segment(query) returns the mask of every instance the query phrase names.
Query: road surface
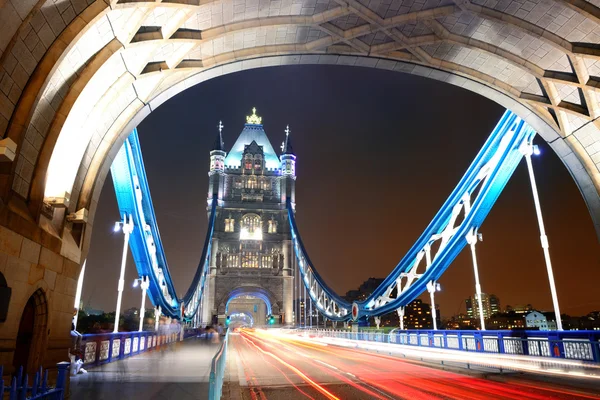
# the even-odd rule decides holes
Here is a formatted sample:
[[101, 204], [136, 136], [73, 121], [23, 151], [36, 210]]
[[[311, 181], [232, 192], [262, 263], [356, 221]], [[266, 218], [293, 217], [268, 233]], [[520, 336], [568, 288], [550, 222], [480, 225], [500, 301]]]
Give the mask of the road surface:
[[534, 399], [538, 400], [561, 399], [600, 399], [600, 387], [583, 389], [570, 388], [553, 383], [524, 379], [518, 374], [500, 376], [493, 380], [446, 371], [421, 364], [365, 351], [309, 342], [293, 336], [274, 336], [263, 331], [242, 330], [239, 334], [230, 334], [229, 369], [238, 367], [236, 373], [240, 386], [241, 398], [246, 399], [353, 399], [471, 399], [478, 400], [501, 399]]

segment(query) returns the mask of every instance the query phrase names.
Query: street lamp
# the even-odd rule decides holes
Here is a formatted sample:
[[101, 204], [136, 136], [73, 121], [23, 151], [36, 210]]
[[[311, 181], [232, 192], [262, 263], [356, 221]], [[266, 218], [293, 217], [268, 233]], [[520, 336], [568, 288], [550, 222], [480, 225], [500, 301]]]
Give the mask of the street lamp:
[[142, 296], [140, 312], [140, 317], [139, 332], [143, 331], [143, 324], [145, 313], [145, 308], [146, 292], [149, 287], [149, 281], [148, 277], [144, 276], [134, 280], [133, 287], [141, 286], [142, 292]]
[[553, 272], [549, 251], [549, 242], [545, 230], [541, 208], [531, 157], [532, 154], [537, 155], [541, 153], [538, 146], [531, 143], [524, 143], [520, 149], [521, 153], [525, 156], [529, 174], [533, 197], [540, 233], [540, 238], [545, 260], [550, 287], [553, 303], [557, 328], [560, 332], [563, 330], [559, 306]]
[[124, 235], [124, 244], [123, 248], [119, 282], [118, 283], [118, 293], [116, 309], [114, 328], [113, 333], [118, 333], [120, 313], [122, 297], [122, 293], [124, 288], [124, 276], [126, 264], [127, 253], [129, 237], [133, 230], [133, 222], [131, 214], [127, 220], [127, 215], [123, 216], [123, 221], [117, 222], [115, 223], [114, 230], [115, 232], [122, 231]]
[[400, 330], [404, 330], [404, 320], [405, 308], [402, 306], [396, 310], [399, 318], [400, 328]]
[[434, 298], [434, 293], [437, 291], [441, 291], [441, 286], [440, 284], [435, 282], [436, 281], [429, 281], [427, 284], [427, 289], [430, 294], [431, 304], [431, 312], [433, 320], [433, 329], [437, 331], [437, 315]]
[[476, 228], [472, 228], [466, 236], [467, 243], [470, 245], [471, 250], [476, 288], [476, 296], [478, 301], [478, 305], [481, 328], [481, 330], [485, 330], [485, 321], [483, 309], [481, 287], [479, 279], [477, 259], [476, 257], [475, 246], [478, 241], [483, 241], [483, 237], [481, 233], [477, 233]]
[[160, 306], [157, 306], [155, 309], [155, 332], [158, 332], [159, 323], [161, 314], [161, 310]]

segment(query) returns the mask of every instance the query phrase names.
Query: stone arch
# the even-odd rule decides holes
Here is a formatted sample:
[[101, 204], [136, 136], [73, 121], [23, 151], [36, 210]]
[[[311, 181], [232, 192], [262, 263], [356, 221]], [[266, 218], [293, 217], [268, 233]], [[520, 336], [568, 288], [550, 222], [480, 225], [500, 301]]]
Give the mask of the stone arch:
[[32, 372], [38, 369], [43, 363], [47, 339], [48, 317], [49, 310], [46, 296], [44, 291], [37, 288], [27, 301], [20, 318], [19, 330], [17, 336], [17, 341], [13, 358], [13, 366], [15, 369], [21, 366], [28, 372]]
[[243, 296], [253, 296], [258, 298], [264, 301], [267, 307], [267, 314], [272, 314], [274, 311], [274, 307], [278, 309], [276, 296], [268, 290], [258, 286], [240, 286], [230, 291], [230, 293], [220, 302], [226, 304], [225, 311], [227, 312], [229, 303], [234, 299]]
[[[249, 5], [241, 15], [229, 15], [230, 0], [157, 2], [153, 1], [95, 0], [85, 7], [78, 1], [41, 0], [37, 2], [4, 2], [0, 10], [12, 22], [0, 31], [0, 71], [3, 83], [0, 96], [0, 130], [18, 145], [16, 159], [0, 188], [3, 199], [63, 241], [64, 253], [79, 263], [89, 241], [97, 198], [114, 154], [131, 129], [164, 101], [191, 86], [220, 75], [258, 67], [307, 64], [349, 65], [398, 71], [433, 78], [477, 92], [519, 113], [547, 140], [571, 172], [586, 201], [596, 228], [600, 232], [600, 109], [597, 97], [599, 68], [595, 61], [600, 55], [593, 32], [600, 28], [600, 8], [587, 2], [579, 4], [564, 0], [552, 0], [552, 11], [540, 18], [518, 4], [484, 6], [469, 0], [392, 9], [388, 4], [372, 9], [355, 0], [344, 0], [316, 6], [300, 3], [288, 8], [275, 1], [259, 11]], [[70, 225], [61, 210], [48, 218], [43, 204], [59, 197], [62, 189], [70, 191], [69, 213], [85, 207], [90, 215], [87, 225]], [[51, 160], [55, 156], [61, 160], [75, 159], [63, 175]], [[277, 31], [286, 32], [285, 40], [272, 41], [264, 38]], [[501, 31], [511, 32], [511, 41], [494, 33]], [[65, 140], [69, 145], [69, 157], [63, 157]], [[208, 20], [199, 16], [216, 14]], [[66, 185], [54, 184], [64, 178]]]
[[1, 271], [0, 273], [0, 323], [5, 322], [7, 318], [8, 310], [10, 305], [10, 301], [12, 293], [12, 291], [9, 287], [4, 275]]
[[[250, 322], [250, 326], [253, 326], [254, 324], [254, 318], [247, 312], [242, 312], [244, 311], [236, 313], [245, 315]], [[233, 322], [234, 322], [232, 317], [232, 320], [230, 324], [230, 327]]]

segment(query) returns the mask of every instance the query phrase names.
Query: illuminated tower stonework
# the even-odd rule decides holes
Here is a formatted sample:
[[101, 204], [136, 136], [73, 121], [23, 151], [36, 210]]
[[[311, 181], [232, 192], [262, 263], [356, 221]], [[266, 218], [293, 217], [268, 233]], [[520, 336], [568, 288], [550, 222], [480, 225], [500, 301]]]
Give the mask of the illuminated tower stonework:
[[266, 315], [271, 314], [286, 324], [293, 324], [293, 275], [292, 246], [286, 207], [288, 199], [295, 204], [295, 168], [296, 158], [291, 145], [289, 126], [285, 131], [286, 136], [281, 148], [282, 154], [278, 157], [263, 128], [262, 121], [254, 108], [252, 115], [247, 117], [242, 132], [227, 153], [222, 138], [223, 125], [219, 122], [219, 134], [210, 153], [209, 186], [208, 195], [209, 203], [215, 194], [218, 198], [217, 212], [213, 236], [209, 274], [202, 299], [202, 324], [212, 323], [216, 315], [220, 323], [224, 322], [226, 314], [241, 313], [251, 315], [256, 326], [264, 324]]

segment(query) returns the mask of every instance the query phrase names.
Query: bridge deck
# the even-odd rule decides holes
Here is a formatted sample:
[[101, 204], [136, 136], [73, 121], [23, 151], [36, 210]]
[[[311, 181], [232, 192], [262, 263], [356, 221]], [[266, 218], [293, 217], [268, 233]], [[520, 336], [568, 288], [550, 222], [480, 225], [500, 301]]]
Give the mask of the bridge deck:
[[158, 399], [162, 400], [173, 399], [181, 400], [204, 399], [208, 398], [208, 386], [211, 360], [218, 348], [218, 344], [213, 344], [201, 339], [192, 338], [185, 341], [172, 344], [134, 357], [89, 369], [87, 374], [81, 374], [71, 378], [70, 387], [71, 399], [109, 400], [122, 399]]
[[242, 399], [266, 398], [272, 400], [282, 400], [307, 398], [324, 399], [404, 399], [408, 400], [443, 399], [503, 400], [600, 399], [597, 383], [573, 386], [550, 381], [533, 380], [519, 373], [501, 374], [481, 371], [454, 369], [446, 370], [430, 365], [366, 351], [304, 341], [291, 337], [275, 337], [248, 331], [231, 335], [228, 356], [230, 373], [232, 364], [237, 364], [237, 385], [233, 381], [233, 375], [228, 377], [230, 382], [226, 383], [224, 393], [241, 392]]

